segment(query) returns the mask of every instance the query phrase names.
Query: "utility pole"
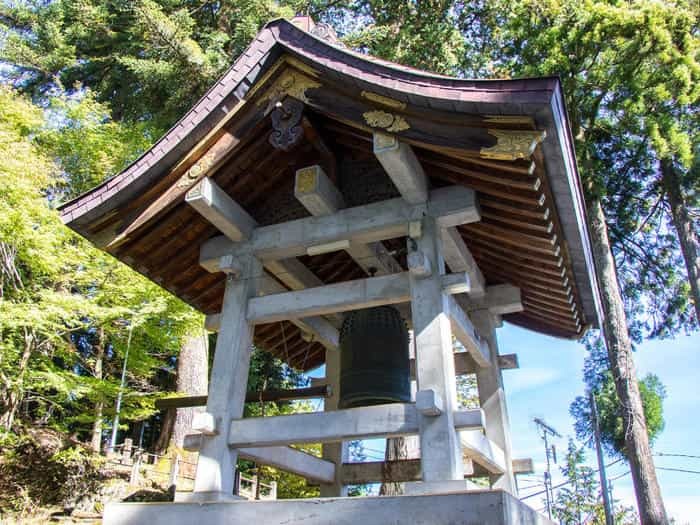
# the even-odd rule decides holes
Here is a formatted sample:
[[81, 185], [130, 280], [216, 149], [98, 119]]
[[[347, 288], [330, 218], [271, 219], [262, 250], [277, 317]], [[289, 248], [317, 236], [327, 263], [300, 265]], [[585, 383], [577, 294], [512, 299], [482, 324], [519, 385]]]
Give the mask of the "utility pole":
[[556, 458], [554, 445], [550, 448], [548, 441], [548, 434], [557, 437], [562, 437], [557, 431], [547, 424], [540, 418], [534, 418], [534, 422], [542, 432], [542, 437], [545, 446], [546, 464], [546, 470], [544, 478], [545, 484], [546, 504], [548, 516], [551, 521], [552, 515], [551, 510], [554, 496], [553, 495], [551, 476], [550, 453], [552, 453], [555, 464], [556, 462]]
[[600, 438], [600, 433], [597, 407], [594, 392], [590, 390], [589, 395], [591, 407], [592, 422], [593, 424], [600, 481], [600, 485], [603, 498], [605, 514], [606, 525], [614, 525], [610, 494], [606, 475], [602, 448]]

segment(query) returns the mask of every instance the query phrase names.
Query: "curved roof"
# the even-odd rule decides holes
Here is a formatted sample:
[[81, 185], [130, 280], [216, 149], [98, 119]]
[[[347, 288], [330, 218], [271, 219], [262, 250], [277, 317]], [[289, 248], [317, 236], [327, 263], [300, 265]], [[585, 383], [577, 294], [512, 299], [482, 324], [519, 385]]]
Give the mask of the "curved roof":
[[[585, 210], [559, 78], [554, 77], [513, 80], [463, 80], [426, 73], [356, 53], [310, 33], [283, 19], [267, 24], [241, 56], [192, 109], [151, 148], [125, 170], [61, 208], [62, 218], [71, 228], [205, 313], [217, 312], [223, 295], [223, 274], [210, 274], [198, 265], [199, 245], [220, 233], [183, 202], [185, 194], [203, 170], [261, 224], [269, 219], [270, 197], [279, 188], [289, 192], [296, 168], [337, 158], [339, 170], [360, 164], [368, 171], [380, 169], [372, 153], [371, 137], [374, 130], [394, 134], [413, 148], [432, 185], [461, 184], [475, 189], [482, 207], [482, 221], [459, 228], [489, 284], [510, 283], [522, 288], [524, 311], [503, 316], [511, 322], [553, 336], [580, 337], [589, 325], [597, 325], [600, 309], [585, 218]], [[266, 140], [270, 132], [269, 112], [284, 95], [301, 99], [317, 139], [307, 140], [293, 152], [275, 151]], [[256, 328], [256, 342], [304, 369], [322, 363], [323, 349], [316, 343], [303, 344], [297, 328], [287, 322]], [[323, 283], [359, 278], [366, 274], [343, 253], [300, 260]], [[291, 337], [297, 357], [289, 357]], [[289, 214], [300, 212], [289, 202]], [[538, 145], [533, 136], [545, 137]]]

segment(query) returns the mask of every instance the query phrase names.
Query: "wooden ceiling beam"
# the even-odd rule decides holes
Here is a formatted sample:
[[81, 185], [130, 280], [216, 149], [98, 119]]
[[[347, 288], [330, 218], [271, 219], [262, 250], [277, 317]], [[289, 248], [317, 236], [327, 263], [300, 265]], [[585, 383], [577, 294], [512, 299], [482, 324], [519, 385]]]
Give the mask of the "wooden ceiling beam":
[[424, 159], [424, 161], [435, 167], [442, 168], [469, 178], [474, 179], [488, 183], [526, 191], [537, 192], [541, 185], [541, 179], [533, 175], [499, 175], [465, 168], [434, 158]]
[[500, 271], [495, 268], [490, 268], [487, 273], [487, 276], [494, 276], [504, 282], [517, 285], [523, 288], [527, 288], [533, 292], [537, 292], [545, 294], [550, 294], [568, 302], [569, 304], [574, 301], [570, 290], [562, 287], [541, 284], [534, 282], [527, 278], [508, 273], [507, 271]]
[[494, 250], [490, 250], [480, 245], [476, 246], [472, 238], [472, 252], [476, 258], [486, 262], [492, 259], [508, 264], [513, 264], [517, 263], [518, 267], [522, 269], [521, 273], [534, 271], [544, 275], [552, 276], [553, 278], [561, 280], [566, 272], [565, 267], [557, 268], [552, 264], [551, 266], [537, 263], [526, 258], [519, 257], [514, 253], [504, 253]]
[[325, 85], [305, 91], [306, 103], [315, 110], [346, 125], [363, 130], [395, 134], [400, 140], [418, 145], [427, 144], [438, 146], [446, 146], [472, 153], [476, 156], [513, 160], [520, 158], [528, 158], [533, 152], [536, 146], [544, 137], [544, 131], [491, 129], [466, 125], [463, 119], [451, 119], [446, 114], [446, 119], [434, 120], [429, 117], [435, 113], [420, 115], [411, 115], [385, 108], [379, 109], [377, 105], [345, 94], [342, 86], [334, 86], [335, 90]]
[[468, 234], [477, 235], [493, 239], [496, 241], [514, 246], [526, 252], [542, 254], [555, 258], [559, 257], [560, 247], [551, 242], [551, 239], [543, 239], [532, 236], [526, 236], [523, 234], [516, 234], [481, 222], [477, 227], [463, 226], [463, 230], [467, 230]]
[[[248, 104], [249, 111], [238, 111], [246, 105], [241, 101], [228, 115], [226, 121], [234, 114], [238, 114], [238, 119], [228, 128], [218, 128], [206, 137], [156, 185], [147, 193], [153, 200], [122, 228], [118, 235], [107, 244], [107, 248], [112, 248], [127, 240], [131, 235], [147, 223], [168, 210], [183, 199], [185, 194], [193, 185], [204, 177], [210, 175], [224, 163], [227, 158], [244, 142], [244, 138], [264, 117], [262, 109]], [[142, 200], [138, 198], [134, 205]]]
[[538, 206], [531, 202], [524, 205], [511, 202], [505, 202], [501, 200], [486, 196], [480, 197], [480, 202], [483, 206], [504, 211], [513, 214], [532, 218], [537, 220], [546, 221], [550, 219], [550, 209], [547, 207]]
[[495, 213], [482, 207], [481, 212], [483, 219], [487, 219], [489, 223], [497, 225], [500, 227], [509, 227], [513, 228], [517, 231], [527, 234], [538, 234], [551, 235], [554, 228], [554, 224], [550, 221], [543, 224], [531, 221], [509, 217], [501, 213]]

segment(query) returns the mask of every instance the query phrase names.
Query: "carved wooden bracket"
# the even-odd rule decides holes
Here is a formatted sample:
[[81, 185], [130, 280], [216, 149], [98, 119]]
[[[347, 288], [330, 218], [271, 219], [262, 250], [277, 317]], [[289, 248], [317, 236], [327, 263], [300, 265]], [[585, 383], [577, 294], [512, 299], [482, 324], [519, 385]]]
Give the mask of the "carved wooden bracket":
[[271, 114], [272, 125], [273, 129], [269, 137], [269, 142], [275, 149], [279, 149], [285, 151], [289, 151], [295, 147], [300, 141], [304, 135], [304, 131], [301, 124], [304, 104], [300, 101], [290, 97], [286, 97], [282, 102], [278, 102]]

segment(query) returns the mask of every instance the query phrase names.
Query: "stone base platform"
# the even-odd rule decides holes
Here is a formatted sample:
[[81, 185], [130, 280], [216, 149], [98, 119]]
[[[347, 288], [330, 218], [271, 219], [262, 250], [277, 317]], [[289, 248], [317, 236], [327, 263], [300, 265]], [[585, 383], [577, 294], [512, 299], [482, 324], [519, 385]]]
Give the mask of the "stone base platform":
[[107, 505], [103, 521], [104, 525], [166, 525], [189, 524], [244, 525], [440, 525], [473, 525], [551, 525], [550, 521], [508, 493], [490, 490], [486, 491], [414, 496], [395, 496], [265, 501], [248, 501], [217, 503], [116, 503]]

